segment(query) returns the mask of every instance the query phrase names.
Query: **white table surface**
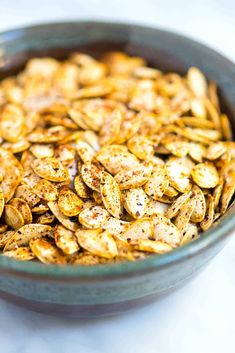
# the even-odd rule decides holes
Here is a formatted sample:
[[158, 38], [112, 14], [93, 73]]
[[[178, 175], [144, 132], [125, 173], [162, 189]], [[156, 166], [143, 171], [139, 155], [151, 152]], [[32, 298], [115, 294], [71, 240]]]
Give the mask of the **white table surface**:
[[[0, 352], [9, 353], [67, 353], [71, 351], [82, 353], [235, 353], [234, 331], [235, 331], [235, 239], [234, 236], [225, 248], [211, 263], [206, 270], [190, 283], [180, 290], [161, 300], [144, 308], [138, 309], [133, 312], [112, 318], [87, 321], [74, 319], [61, 319], [31, 312], [17, 307], [0, 300]], [[85, 0], [81, 1], [77, 0], [0, 0], [0, 30], [43, 21], [81, 18], [118, 20], [146, 24], [175, 30], [199, 40], [213, 47], [235, 62], [235, 4], [234, 0], [197, 0], [193, 2], [186, 0], [134, 0]]]

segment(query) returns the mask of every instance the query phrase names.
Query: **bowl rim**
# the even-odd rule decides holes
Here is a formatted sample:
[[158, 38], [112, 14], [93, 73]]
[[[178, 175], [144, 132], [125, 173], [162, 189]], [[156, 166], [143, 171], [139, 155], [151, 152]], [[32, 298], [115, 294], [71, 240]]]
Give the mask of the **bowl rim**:
[[[56, 265], [47, 265], [35, 262], [20, 261], [0, 255], [0, 274], [7, 274], [22, 277], [27, 277], [41, 279], [48, 278], [55, 280], [68, 280], [72, 279], [76, 280], [80, 279], [85, 280], [111, 279], [120, 276], [138, 275], [160, 270], [177, 264], [207, 250], [222, 241], [232, 234], [233, 229], [235, 229], [235, 223], [234, 210], [228, 215], [217, 224], [217, 225], [206, 232], [198, 239], [183, 246], [175, 249], [168, 253], [160, 255], [152, 255], [145, 259], [139, 260], [135, 262], [125, 262], [101, 265], [84, 266], [74, 265], [68, 265], [64, 266]], [[161, 32], [191, 43], [208, 50], [228, 64], [235, 73], [235, 67], [234, 63], [215, 50], [189, 37], [180, 34], [176, 32], [149, 26], [132, 23], [90, 20], [72, 20], [70, 21], [60, 21], [40, 23], [21, 27], [17, 27], [0, 33], [0, 38], [3, 42], [9, 38], [15, 38], [18, 36], [24, 36], [24, 33], [31, 30], [40, 30], [42, 27], [64, 25], [71, 25], [75, 24], [84, 25], [102, 26], [106, 25], [120, 28], [120, 26], [131, 29], [146, 30]]]

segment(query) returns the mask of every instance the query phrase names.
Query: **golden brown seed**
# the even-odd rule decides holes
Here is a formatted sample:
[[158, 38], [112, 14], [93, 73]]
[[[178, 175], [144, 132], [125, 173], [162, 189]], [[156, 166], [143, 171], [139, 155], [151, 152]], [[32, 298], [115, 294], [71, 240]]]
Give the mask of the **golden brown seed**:
[[4, 209], [5, 202], [3, 192], [1, 186], [0, 187], [0, 218], [2, 214]]
[[164, 242], [146, 239], [139, 239], [132, 241], [131, 244], [134, 248], [134, 249], [142, 251], [150, 252], [152, 253], [163, 254], [167, 252], [172, 250], [172, 247]]
[[79, 246], [76, 239], [75, 234], [75, 233], [61, 225], [57, 225], [55, 228], [54, 232], [55, 242], [58, 248], [62, 250], [65, 254], [69, 255], [73, 254], [79, 250]]
[[124, 194], [124, 201], [123, 199], [124, 206], [128, 213], [134, 218], [142, 218], [145, 214], [148, 203], [148, 198], [143, 189], [141, 188], [133, 188], [129, 190]]
[[6, 205], [4, 209], [3, 217], [6, 224], [10, 226], [10, 227], [14, 229], [18, 229], [22, 227], [24, 224], [24, 220], [23, 216], [19, 210], [15, 207], [11, 205]]
[[206, 200], [203, 191], [196, 185], [195, 184], [192, 190], [192, 198], [196, 201], [194, 209], [191, 215], [191, 221], [196, 223], [199, 222], [203, 221], [204, 217], [205, 219], [206, 207]]
[[79, 197], [84, 198], [89, 198], [91, 194], [91, 190], [88, 187], [83, 181], [83, 180], [80, 174], [76, 176], [75, 175], [74, 182], [74, 186], [75, 190], [77, 193]]
[[144, 190], [148, 196], [152, 197], [152, 198], [156, 199], [163, 196], [169, 186], [169, 180], [166, 169], [164, 166], [158, 165], [160, 166], [154, 166], [152, 173], [147, 182], [144, 186]]
[[2, 112], [0, 122], [1, 136], [7, 141], [12, 142], [16, 142], [20, 140], [26, 132], [25, 123], [25, 119], [23, 113], [23, 111], [17, 105], [9, 104], [10, 105], [6, 105]]
[[204, 220], [200, 223], [200, 225], [203, 231], [207, 231], [212, 225], [214, 220], [214, 200], [212, 196], [210, 195], [208, 195], [207, 203], [207, 207], [206, 216]]
[[83, 202], [82, 201], [72, 190], [66, 188], [64, 189], [63, 189], [59, 192], [58, 205], [59, 208], [62, 213], [66, 216], [71, 217], [76, 216], [79, 214], [82, 209]]
[[189, 199], [191, 200], [187, 200], [181, 208], [177, 216], [174, 221], [174, 223], [181, 233], [185, 233], [186, 230], [193, 212], [196, 205], [196, 200], [194, 199]]
[[175, 217], [178, 213], [183, 205], [188, 201], [191, 196], [192, 192], [190, 191], [184, 194], [183, 194], [176, 199], [167, 210], [165, 214], [166, 217], [171, 218]]
[[43, 239], [37, 238], [35, 239], [31, 239], [30, 242], [30, 247], [34, 255], [42, 262], [46, 264], [53, 264], [64, 265], [66, 264], [66, 260], [62, 253], [54, 246], [50, 243]]
[[136, 167], [132, 168], [127, 171], [121, 172], [115, 175], [115, 179], [119, 186], [120, 190], [126, 190], [126, 189], [139, 187], [145, 184], [148, 180], [151, 174], [152, 170], [152, 163], [147, 161], [144, 165], [144, 163]]
[[34, 238], [38, 238], [46, 236], [51, 237], [53, 234], [52, 229], [53, 228], [48, 225], [36, 224], [27, 224], [22, 227], [15, 232], [14, 233], [11, 237], [6, 244], [4, 248], [4, 251], [9, 250], [11, 250], [18, 246], [23, 246], [28, 245], [30, 240]]
[[20, 198], [14, 198], [10, 200], [9, 204], [13, 206], [18, 209], [18, 210], [22, 215], [24, 220], [24, 224], [27, 224], [32, 223], [32, 214], [30, 208], [28, 204], [24, 199]]
[[103, 174], [100, 185], [100, 191], [103, 202], [108, 212], [113, 216], [117, 218], [120, 218], [122, 213], [122, 209], [121, 196], [120, 190], [116, 181], [111, 175], [107, 173], [103, 173]]
[[233, 171], [231, 172], [230, 172], [226, 178], [223, 189], [221, 199], [221, 212], [223, 215], [226, 211], [233, 196], [235, 192], [235, 172]]
[[68, 180], [69, 176], [69, 174], [67, 168], [57, 159], [53, 157], [48, 157], [41, 159], [37, 159], [32, 162], [32, 167], [35, 173], [40, 176], [40, 177], [50, 181], [57, 182], [62, 182]]
[[181, 239], [181, 234], [177, 227], [167, 218], [162, 215], [156, 215], [152, 217], [152, 218], [154, 229], [154, 234], [153, 236], [156, 240], [165, 242], [166, 243], [173, 247], [178, 246]]
[[196, 97], [206, 97], [207, 93], [207, 83], [205, 78], [201, 71], [197, 68], [195, 67], [191, 67], [188, 71], [187, 77], [188, 83], [189, 86], [192, 91]]
[[183, 193], [187, 192], [191, 189], [192, 185], [190, 178], [191, 173], [194, 163], [190, 160], [186, 158], [181, 158], [171, 157], [166, 163], [166, 170], [169, 177], [170, 183], [170, 185], [177, 189], [179, 191]]
[[146, 239], [152, 238], [153, 236], [153, 224], [151, 219], [149, 218], [142, 218], [142, 219], [134, 221], [135, 222], [131, 223], [127, 230], [120, 234], [120, 237], [127, 240]]
[[139, 166], [140, 163], [136, 156], [126, 151], [126, 147], [124, 150], [122, 145], [117, 147], [114, 145], [110, 146], [107, 146], [111, 148], [106, 147], [101, 149], [101, 150], [96, 157], [96, 158], [110, 173], [114, 175], [120, 172], [123, 172], [128, 170], [134, 167]]
[[214, 166], [213, 164], [207, 163], [198, 163], [192, 170], [192, 177], [195, 183], [199, 186], [203, 188], [214, 188], [219, 182], [219, 176], [217, 170]]
[[108, 218], [109, 216], [109, 214], [103, 207], [99, 206], [92, 206], [92, 207], [84, 209], [79, 215], [79, 222], [87, 228], [91, 229], [94, 228], [102, 228], [103, 225]]
[[20, 247], [15, 249], [9, 250], [4, 252], [4, 256], [7, 256], [16, 259], [16, 260], [27, 261], [34, 259], [35, 256], [34, 255], [30, 249], [29, 247]]
[[52, 201], [48, 202], [48, 207], [49, 207], [51, 211], [60, 223], [65, 227], [70, 230], [75, 232], [77, 230], [78, 226], [78, 222], [74, 222], [67, 216], [63, 214], [60, 210], [58, 205], [56, 201]]
[[58, 191], [56, 185], [49, 181], [45, 179], [42, 179], [34, 186], [32, 190], [35, 194], [41, 198], [46, 201], [55, 201], [58, 197]]
[[108, 258], [112, 258], [118, 255], [118, 252], [116, 244], [111, 234], [107, 231], [102, 232], [100, 229], [90, 230], [80, 230], [80, 229], [76, 231], [76, 236], [78, 240], [79, 245], [93, 254], [101, 257]]
[[136, 135], [129, 139], [129, 140], [127, 144], [128, 148], [137, 158], [145, 160], [148, 160], [153, 156], [154, 152], [153, 145], [151, 141], [146, 137], [142, 135]]
[[100, 192], [100, 182], [102, 175], [102, 171], [96, 164], [92, 163], [86, 163], [82, 165], [81, 171], [81, 175], [84, 182], [87, 186], [93, 190]]

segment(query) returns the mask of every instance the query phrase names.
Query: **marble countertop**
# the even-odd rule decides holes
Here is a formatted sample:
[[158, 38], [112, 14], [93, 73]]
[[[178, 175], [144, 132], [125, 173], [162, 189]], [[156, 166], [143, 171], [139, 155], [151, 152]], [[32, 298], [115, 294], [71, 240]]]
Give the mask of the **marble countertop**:
[[[148, 306], [120, 316], [89, 321], [85, 320], [58, 318], [27, 311], [0, 300], [0, 351], [6, 353], [67, 353], [71, 351], [85, 353], [228, 353], [235, 352], [234, 332], [235, 322], [235, 237], [233, 237], [224, 249], [199, 276], [185, 286], [174, 293]], [[199, 40], [221, 52], [235, 62], [235, 46], [234, 42], [235, 28], [235, 2], [231, 0], [198, 0], [194, 2], [183, 0], [146, 0], [141, 2], [129, 0], [114, 0], [110, 1], [100, 0], [41, 0], [37, 3], [29, 0], [0, 0], [0, 31], [22, 25], [67, 19], [105, 19], [139, 23], [171, 29]]]

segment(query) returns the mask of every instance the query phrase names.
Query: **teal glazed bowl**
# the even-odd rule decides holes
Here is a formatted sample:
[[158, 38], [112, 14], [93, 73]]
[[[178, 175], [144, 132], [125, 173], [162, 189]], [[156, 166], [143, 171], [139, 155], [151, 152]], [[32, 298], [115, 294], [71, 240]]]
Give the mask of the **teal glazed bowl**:
[[[118, 313], [148, 302], [180, 286], [200, 271], [222, 248], [235, 227], [235, 206], [232, 205], [225, 216], [211, 229], [202, 235], [200, 239], [164, 255], [155, 255], [143, 260], [127, 263], [100, 265], [90, 267], [46, 265], [34, 262], [20, 262], [0, 255], [0, 296], [7, 300], [36, 311], [83, 317], [92, 317]], [[133, 25], [118, 23], [86, 22], [68, 22], [47, 24], [13, 30], [0, 34], [0, 79], [13, 74], [20, 70], [28, 59], [35, 56], [51, 56], [61, 59], [65, 58], [71, 51], [79, 50], [97, 56], [108, 50], [122, 50], [134, 55], [141, 55], [152, 65], [168, 71], [174, 71], [184, 74], [189, 66], [197, 66], [206, 74], [208, 78], [217, 81], [220, 89], [220, 96], [224, 111], [231, 117], [233, 126], [235, 126], [235, 65], [218, 53], [194, 41], [176, 34], [156, 29]]]

